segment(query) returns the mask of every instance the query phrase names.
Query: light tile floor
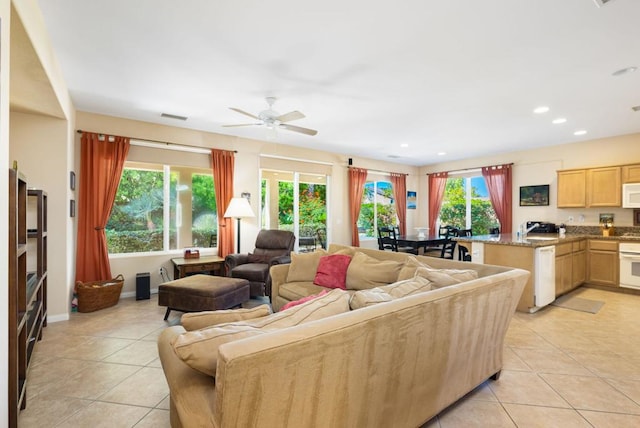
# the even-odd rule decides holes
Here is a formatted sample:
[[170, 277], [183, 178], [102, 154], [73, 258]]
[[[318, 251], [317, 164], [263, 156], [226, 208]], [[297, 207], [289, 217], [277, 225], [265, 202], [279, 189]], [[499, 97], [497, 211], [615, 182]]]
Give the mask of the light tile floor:
[[[507, 336], [504, 368], [499, 380], [486, 382], [423, 426], [429, 428], [490, 427], [573, 427], [640, 427], [640, 296], [582, 287], [576, 293], [581, 297], [606, 302], [596, 315], [550, 306], [534, 314], [515, 313]], [[45, 328], [43, 340], [37, 344], [28, 378], [27, 408], [20, 413], [19, 427], [169, 427], [168, 389], [157, 354], [156, 339], [167, 324], [163, 319], [165, 308], [157, 306], [157, 295], [150, 300], [121, 299], [117, 306], [88, 314], [73, 313], [69, 321], [54, 323]], [[178, 323], [180, 312], [171, 312], [170, 324]]]

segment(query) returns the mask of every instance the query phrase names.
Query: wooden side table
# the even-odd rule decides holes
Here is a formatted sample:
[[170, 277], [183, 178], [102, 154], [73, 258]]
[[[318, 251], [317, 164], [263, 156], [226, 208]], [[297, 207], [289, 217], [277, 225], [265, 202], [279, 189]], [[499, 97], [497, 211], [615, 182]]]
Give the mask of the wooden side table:
[[202, 256], [198, 258], [192, 258], [186, 259], [182, 257], [170, 259], [174, 266], [174, 272], [173, 279], [178, 279], [183, 278], [189, 274], [195, 274], [212, 273], [215, 275], [222, 276], [223, 265], [225, 259], [217, 256]]

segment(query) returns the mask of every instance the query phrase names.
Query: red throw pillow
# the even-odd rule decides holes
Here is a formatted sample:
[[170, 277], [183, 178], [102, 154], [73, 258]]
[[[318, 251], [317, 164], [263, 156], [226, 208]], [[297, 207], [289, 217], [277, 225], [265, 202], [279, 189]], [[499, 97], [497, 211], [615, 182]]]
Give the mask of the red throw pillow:
[[351, 260], [351, 256], [347, 255], [333, 254], [321, 257], [313, 283], [322, 286], [329, 288], [338, 288], [346, 290], [346, 283], [347, 269]]
[[292, 301], [284, 305], [280, 310], [281, 311], [285, 310], [292, 307], [296, 306], [327, 294], [329, 292], [326, 290], [324, 290], [319, 293], [314, 295], [311, 295], [307, 296], [295, 301]]

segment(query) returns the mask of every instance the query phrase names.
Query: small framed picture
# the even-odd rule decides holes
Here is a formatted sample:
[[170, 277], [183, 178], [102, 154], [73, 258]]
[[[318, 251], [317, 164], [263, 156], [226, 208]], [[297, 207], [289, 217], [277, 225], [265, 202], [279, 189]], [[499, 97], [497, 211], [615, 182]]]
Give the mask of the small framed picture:
[[520, 206], [549, 206], [549, 185], [534, 185], [532, 186], [524, 186], [520, 187]]
[[417, 193], [414, 191], [407, 191], [407, 209], [416, 209], [417, 205]]
[[69, 206], [70, 212], [70, 217], [75, 217], [75, 200], [71, 199], [70, 202], [70, 208]]
[[70, 174], [70, 188], [71, 190], [75, 190], [76, 188], [76, 176], [74, 171], [71, 171]]

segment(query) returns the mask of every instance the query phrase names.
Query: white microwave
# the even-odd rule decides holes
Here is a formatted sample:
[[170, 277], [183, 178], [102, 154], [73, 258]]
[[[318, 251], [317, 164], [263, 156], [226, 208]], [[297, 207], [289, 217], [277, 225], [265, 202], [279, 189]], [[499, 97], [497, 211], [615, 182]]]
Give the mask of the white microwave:
[[640, 183], [628, 183], [623, 185], [622, 204], [623, 208], [640, 208]]

